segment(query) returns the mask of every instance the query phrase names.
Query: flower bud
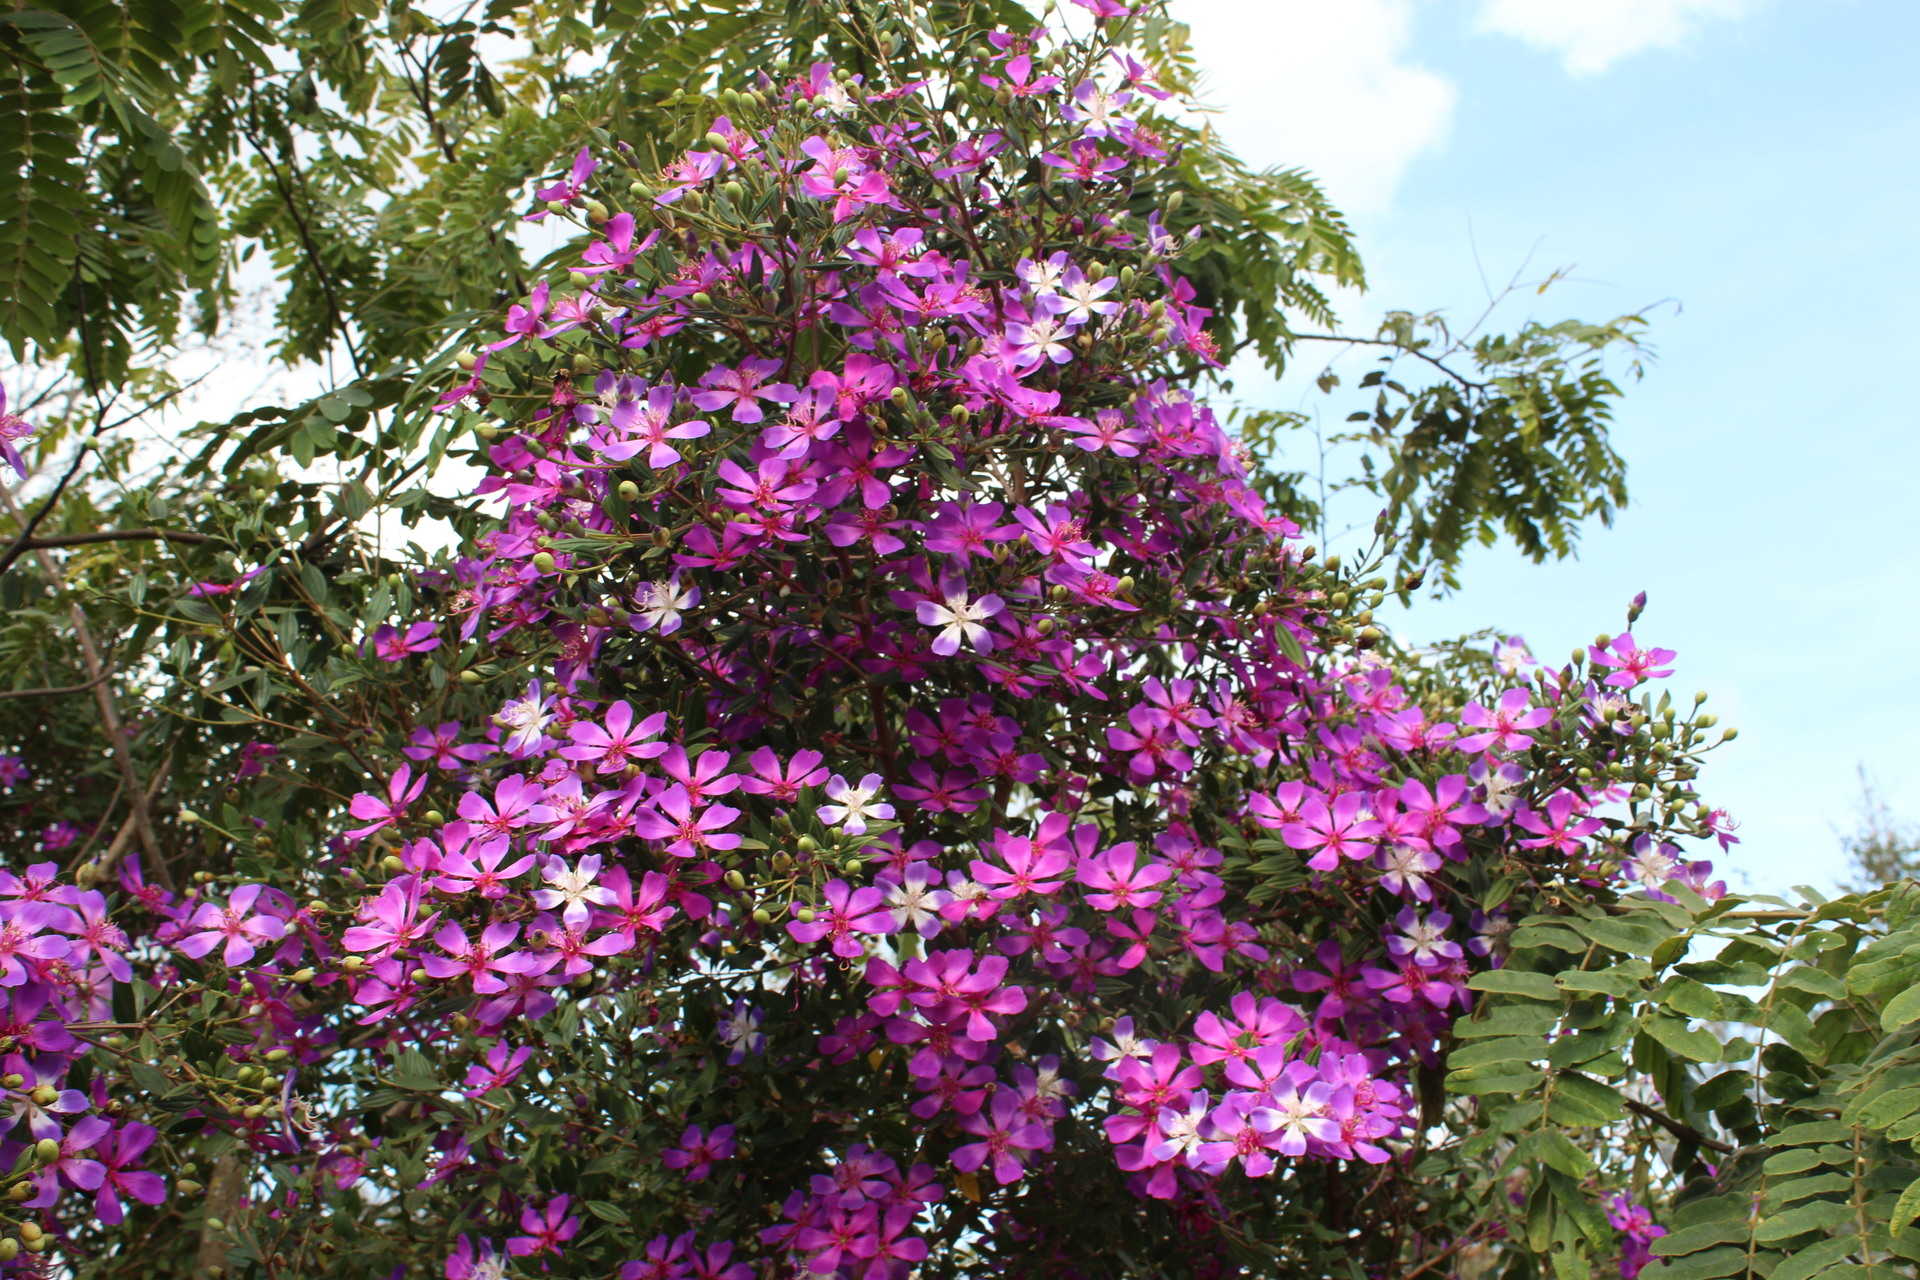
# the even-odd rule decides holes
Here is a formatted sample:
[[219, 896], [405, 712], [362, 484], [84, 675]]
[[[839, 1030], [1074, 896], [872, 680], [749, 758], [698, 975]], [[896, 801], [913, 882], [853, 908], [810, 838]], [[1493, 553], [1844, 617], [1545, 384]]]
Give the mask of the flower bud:
[[810, 855], [817, 851], [819, 846], [811, 836], [802, 835], [795, 844], [801, 853]]
[[745, 191], [744, 186], [736, 180], [730, 180], [724, 184], [722, 189], [730, 201], [737, 203], [744, 199]]
[[752, 913], [752, 918], [758, 925], [770, 925], [773, 920], [772, 914], [765, 908], [755, 908]]
[[1606, 649], [1612, 644], [1612, 637], [1606, 633], [1600, 633], [1595, 636], [1594, 646], [1601, 649]]
[[725, 875], [724, 880], [728, 887], [736, 891], [745, 890], [745, 879], [741, 872], [736, 869], [728, 871]]
[[532, 558], [533, 565], [537, 572], [544, 574], [550, 574], [555, 571], [556, 563], [554, 556], [550, 552], [542, 551], [535, 554]]
[[714, 151], [726, 152], [730, 150], [730, 140], [724, 135], [716, 131], [709, 131], [704, 137], [705, 144]]
[[17, 1258], [20, 1251], [20, 1243], [12, 1237], [0, 1238], [0, 1262], [10, 1262]]
[[389, 875], [397, 875], [405, 869], [404, 864], [400, 858], [394, 855], [388, 855], [381, 860], [381, 868]]
[[36, 1160], [43, 1165], [52, 1163], [59, 1159], [61, 1153], [59, 1141], [49, 1138], [43, 1138], [35, 1144], [34, 1152]]
[[348, 974], [358, 974], [364, 971], [368, 966], [368, 962], [362, 957], [358, 955], [351, 955], [344, 958], [341, 962], [340, 967], [342, 971]]
[[1132, 591], [1136, 585], [1136, 579], [1130, 574], [1121, 577], [1116, 584], [1116, 588], [1119, 593], [1124, 594]]
[[205, 1219], [205, 1225], [208, 1230], [216, 1232], [220, 1232], [225, 1230], [226, 1225], [223, 1220], [217, 1217], [210, 1216]]
[[50, 1106], [59, 1098], [59, 1091], [48, 1085], [42, 1084], [37, 1086], [31, 1091], [30, 1096], [33, 1102], [42, 1107]]
[[713, 305], [713, 300], [708, 292], [700, 291], [692, 295], [690, 301], [697, 307], [701, 309], [711, 309]]
[[34, 1193], [33, 1183], [28, 1182], [22, 1182], [16, 1184], [8, 1190], [7, 1198], [14, 1203], [20, 1203], [32, 1197]]
[[894, 406], [905, 409], [911, 401], [910, 395], [905, 387], [896, 385], [892, 390], [889, 397]]
[[423, 968], [414, 968], [410, 974], [410, 978], [414, 983], [423, 985], [429, 981], [431, 977], [430, 973]]
[[470, 686], [482, 683], [483, 678], [477, 671], [471, 670], [461, 671], [459, 678], [462, 683]]
[[18, 1228], [21, 1239], [30, 1246], [43, 1238], [45, 1231], [37, 1223], [30, 1220], [21, 1223]]
[[567, 202], [559, 200], [550, 200], [546, 202], [546, 207], [549, 212], [555, 214], [563, 214], [569, 211], [569, 206]]
[[798, 920], [802, 923], [813, 923], [816, 918], [816, 912], [811, 907], [803, 907], [798, 910], [797, 915]]
[[477, 354], [469, 347], [456, 354], [455, 361], [458, 367], [466, 371], [472, 371], [477, 367], [478, 361]]
[[623, 480], [617, 488], [617, 493], [621, 500], [630, 503], [638, 501], [640, 494], [639, 486], [632, 480]]
[[195, 1180], [182, 1178], [175, 1182], [175, 1191], [182, 1196], [193, 1197], [200, 1195], [204, 1190], [204, 1186]]
[[556, 101], [557, 105], [563, 108], [572, 109], [576, 104], [576, 99], [574, 95], [570, 93], [562, 93], [557, 96]]
[[198, 823], [200, 819], [198, 814], [194, 811], [188, 808], [183, 807], [178, 812], [179, 820], [183, 823], [191, 825]]
[[643, 181], [635, 180], [629, 184], [628, 191], [630, 195], [639, 200], [651, 200], [655, 193], [649, 185]]
[[11, 1072], [0, 1078], [0, 1084], [9, 1089], [19, 1089], [25, 1084], [25, 1077], [21, 1073]]

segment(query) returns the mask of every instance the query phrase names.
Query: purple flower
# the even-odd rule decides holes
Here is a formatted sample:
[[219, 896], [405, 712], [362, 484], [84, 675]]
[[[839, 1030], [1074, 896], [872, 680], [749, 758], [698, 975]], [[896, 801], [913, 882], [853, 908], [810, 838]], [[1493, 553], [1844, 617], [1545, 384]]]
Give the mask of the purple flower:
[[7, 399], [4, 387], [0, 387], [0, 457], [13, 467], [23, 481], [28, 474], [26, 463], [18, 448], [18, 442], [33, 434], [37, 428], [23, 419], [6, 411]]
[[229, 967], [243, 965], [255, 956], [257, 948], [284, 937], [287, 931], [285, 921], [277, 916], [254, 911], [254, 907], [263, 892], [263, 885], [245, 885], [235, 890], [224, 907], [210, 902], [201, 904], [192, 917], [189, 928], [201, 930], [181, 939], [175, 946], [184, 954], [197, 960], [224, 943], [222, 961]]
[[709, 1176], [713, 1163], [731, 1158], [735, 1150], [734, 1136], [735, 1128], [731, 1125], [718, 1126], [709, 1134], [705, 1134], [699, 1125], [689, 1125], [678, 1145], [665, 1151], [660, 1158], [667, 1168], [685, 1170], [684, 1177], [687, 1182], [703, 1181]]
[[403, 661], [410, 655], [427, 652], [439, 646], [442, 639], [436, 634], [437, 625], [429, 620], [412, 624], [403, 634], [390, 624], [384, 624], [376, 630], [371, 640], [371, 648], [375, 656], [384, 661], [392, 663]]
[[489, 1048], [483, 1065], [475, 1064], [469, 1067], [464, 1081], [464, 1093], [467, 1098], [474, 1099], [494, 1090], [506, 1088], [518, 1078], [532, 1052], [530, 1046], [511, 1049], [503, 1041]]

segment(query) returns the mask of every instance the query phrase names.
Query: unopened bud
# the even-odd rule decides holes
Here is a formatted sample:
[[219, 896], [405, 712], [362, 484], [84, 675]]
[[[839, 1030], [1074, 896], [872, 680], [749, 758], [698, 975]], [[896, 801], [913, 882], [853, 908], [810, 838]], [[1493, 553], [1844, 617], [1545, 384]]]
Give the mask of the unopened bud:
[[802, 923], [813, 923], [816, 918], [816, 912], [811, 907], [803, 907], [798, 910], [797, 915], [798, 920]]
[[1131, 574], [1120, 577], [1116, 584], [1116, 590], [1122, 594], [1132, 591], [1136, 585], [1136, 579]]
[[724, 184], [722, 189], [730, 201], [737, 203], [743, 200], [745, 193], [744, 186], [736, 180], [730, 180]]
[[16, 1072], [10, 1072], [0, 1078], [0, 1084], [9, 1089], [19, 1089], [25, 1084], [25, 1078], [23, 1074]]
[[851, 178], [850, 170], [844, 166], [837, 168], [833, 176], [833, 182], [836, 187], [844, 186]]
[[45, 1233], [38, 1223], [29, 1220], [21, 1223], [18, 1228], [21, 1239], [30, 1246], [34, 1243], [42, 1239]]
[[818, 844], [811, 836], [803, 835], [797, 840], [796, 845], [800, 852], [811, 855], [819, 848]]
[[710, 131], [705, 135], [704, 140], [708, 147], [716, 151], [726, 152], [730, 150], [730, 140], [724, 135], [716, 131]]
[[30, 1096], [34, 1103], [42, 1107], [50, 1106], [59, 1098], [59, 1091], [50, 1086], [42, 1084], [37, 1086], [31, 1091]]
[[691, 302], [697, 307], [703, 309], [711, 309], [713, 305], [713, 300], [709, 293], [702, 291], [697, 291], [691, 297]]
[[188, 1197], [194, 1197], [200, 1195], [204, 1190], [204, 1185], [192, 1179], [181, 1179], [175, 1182], [175, 1189], [178, 1194]]
[[388, 875], [397, 875], [405, 869], [404, 864], [398, 856], [388, 855], [381, 860], [381, 867]]
[[43, 1138], [35, 1144], [34, 1152], [36, 1160], [42, 1164], [50, 1164], [58, 1160], [61, 1154], [59, 1141], [49, 1138]]
[[217, 1217], [210, 1216], [205, 1219], [205, 1225], [208, 1230], [216, 1232], [220, 1232], [225, 1230], [226, 1225], [223, 1220]]
[[638, 501], [640, 494], [639, 486], [632, 480], [626, 480], [621, 482], [617, 488], [617, 493], [621, 500], [630, 503]]
[[728, 887], [736, 891], [745, 890], [745, 878], [739, 870], [729, 870], [725, 875], [724, 880]]
[[641, 200], [651, 199], [654, 195], [652, 188], [643, 181], [635, 180], [629, 184], [628, 190], [630, 195]]
[[461, 672], [459, 678], [462, 683], [470, 686], [482, 683], [484, 677], [475, 670], [466, 670]]
[[546, 202], [546, 207], [549, 212], [555, 214], [562, 214], [567, 213], [570, 207], [566, 201], [556, 200], [550, 200]]
[[20, 1251], [19, 1241], [11, 1237], [0, 1238], [0, 1262], [10, 1262], [17, 1258]]
[[610, 211], [606, 205], [598, 200], [588, 200], [586, 207], [590, 220], [597, 224], [604, 223], [610, 219], [611, 215]]
[[431, 976], [429, 972], [423, 968], [415, 968], [410, 973], [411, 980], [416, 984], [425, 984], [430, 980]]
[[574, 95], [570, 93], [562, 93], [557, 96], [556, 101], [559, 106], [570, 109], [576, 105], [576, 99]]
[[553, 573], [557, 565], [554, 557], [550, 552], [542, 551], [535, 554], [532, 558], [532, 562], [536, 571], [544, 575]]
[[756, 923], [764, 926], [772, 923], [773, 919], [772, 914], [765, 908], [755, 908], [752, 913], [752, 918]]
[[477, 354], [469, 348], [461, 350], [455, 357], [456, 364], [463, 370], [472, 371], [477, 367], [478, 361]]

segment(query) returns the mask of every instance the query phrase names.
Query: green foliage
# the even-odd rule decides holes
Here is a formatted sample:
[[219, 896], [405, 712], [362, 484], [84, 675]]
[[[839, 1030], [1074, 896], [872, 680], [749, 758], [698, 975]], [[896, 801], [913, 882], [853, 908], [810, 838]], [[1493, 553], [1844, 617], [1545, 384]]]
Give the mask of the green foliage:
[[[1920, 892], [1909, 884], [1828, 902], [1806, 889], [1802, 905], [1772, 898], [1704, 900], [1676, 882], [1666, 884], [1675, 902], [1568, 903], [1568, 911], [1519, 921], [1506, 967], [1473, 980], [1483, 997], [1472, 1019], [1458, 1024], [1446, 1082], [1449, 1091], [1478, 1099], [1480, 1127], [1461, 1154], [1493, 1165], [1483, 1189], [1486, 1207], [1510, 1221], [1514, 1250], [1562, 1277], [1585, 1274], [1612, 1249], [1609, 1233], [1594, 1230], [1595, 1178], [1671, 1204], [1670, 1232], [1652, 1246], [1664, 1261], [1644, 1273], [1648, 1280], [1711, 1280], [1752, 1275], [1791, 1280], [1911, 1274], [1920, 1253], [1920, 1039]], [[1506, 1201], [1509, 1187], [1523, 1191], [1523, 1208]]]

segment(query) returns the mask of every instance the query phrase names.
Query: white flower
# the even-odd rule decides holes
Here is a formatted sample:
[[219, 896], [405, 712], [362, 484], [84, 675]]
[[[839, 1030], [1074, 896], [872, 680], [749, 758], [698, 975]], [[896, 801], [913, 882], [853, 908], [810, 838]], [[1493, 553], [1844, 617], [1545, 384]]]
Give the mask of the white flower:
[[936, 885], [937, 873], [923, 864], [917, 864], [907, 869], [901, 881], [887, 885], [889, 908], [898, 929], [916, 929], [923, 936], [931, 936], [938, 932], [943, 923], [937, 909], [951, 901], [951, 895]]
[[696, 587], [682, 588], [677, 572], [671, 579], [652, 582], [636, 597], [636, 612], [633, 625], [636, 631], [643, 632], [656, 627], [660, 635], [671, 634], [680, 627], [683, 612], [700, 602], [700, 590]]
[[921, 602], [917, 608], [917, 617], [922, 624], [942, 628], [931, 647], [934, 653], [948, 657], [958, 651], [963, 641], [982, 654], [992, 652], [993, 638], [984, 625], [985, 620], [1001, 612], [1005, 604], [995, 595], [989, 594], [969, 602], [964, 585], [948, 584], [944, 589], [944, 604], [930, 600]]
[[893, 805], [873, 801], [882, 788], [882, 778], [876, 773], [868, 773], [857, 786], [849, 785], [841, 775], [835, 774], [826, 785], [825, 792], [833, 803], [820, 806], [817, 811], [820, 820], [827, 825], [841, 825], [848, 834], [859, 835], [867, 832], [867, 818], [884, 820], [893, 818], [895, 811]]
[[582, 858], [577, 867], [571, 867], [559, 856], [549, 856], [542, 868], [543, 879], [550, 888], [535, 891], [533, 896], [536, 905], [544, 909], [562, 908], [562, 920], [575, 930], [584, 927], [590, 918], [590, 904], [611, 905], [617, 901], [612, 891], [595, 884], [602, 860], [598, 855], [589, 855]]
[[503, 745], [508, 754], [517, 758], [530, 753], [537, 749], [546, 728], [555, 719], [543, 694], [538, 680], [529, 683], [526, 698], [508, 702], [493, 719], [494, 724], [510, 731]]

